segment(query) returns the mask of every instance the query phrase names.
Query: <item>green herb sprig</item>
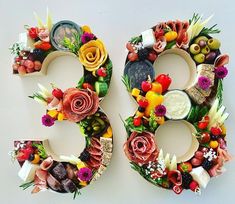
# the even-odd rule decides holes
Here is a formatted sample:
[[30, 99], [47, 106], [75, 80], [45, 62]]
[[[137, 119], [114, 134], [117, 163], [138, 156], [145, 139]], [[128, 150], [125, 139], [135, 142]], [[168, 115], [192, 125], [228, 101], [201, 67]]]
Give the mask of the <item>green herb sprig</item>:
[[123, 76], [122, 77], [122, 81], [124, 85], [125, 85], [128, 92], [131, 92], [131, 85], [130, 80], [128, 76], [129, 75], [125, 75]]
[[218, 83], [217, 89], [216, 98], [218, 98], [219, 102], [219, 106], [218, 106], [219, 108], [222, 104], [223, 100], [223, 86], [222, 79], [220, 79], [219, 78]]
[[34, 181], [29, 181], [31, 182], [24, 183], [19, 186], [20, 187], [24, 190], [25, 190], [30, 187], [34, 185]]

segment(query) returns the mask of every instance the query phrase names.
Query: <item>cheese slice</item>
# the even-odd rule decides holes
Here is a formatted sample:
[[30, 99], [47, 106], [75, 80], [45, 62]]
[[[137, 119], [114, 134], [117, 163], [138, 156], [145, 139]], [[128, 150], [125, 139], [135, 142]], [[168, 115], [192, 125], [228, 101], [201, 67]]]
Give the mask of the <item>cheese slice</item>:
[[29, 51], [33, 49], [34, 49], [34, 41], [29, 37], [27, 33], [20, 33], [19, 36], [19, 44], [20, 42], [24, 50]]
[[200, 187], [206, 188], [206, 187], [210, 180], [210, 176], [206, 170], [202, 167], [201, 166], [196, 168], [195, 169], [194, 167], [190, 173], [195, 181], [197, 181]]
[[141, 33], [142, 37], [142, 42], [145, 49], [147, 47], [148, 48], [153, 46], [156, 41], [153, 30], [151, 29], [149, 29]]
[[36, 170], [40, 168], [38, 164], [32, 164], [31, 162], [27, 161], [25, 161], [22, 167], [18, 173], [18, 176], [25, 182], [29, 182], [34, 180]]

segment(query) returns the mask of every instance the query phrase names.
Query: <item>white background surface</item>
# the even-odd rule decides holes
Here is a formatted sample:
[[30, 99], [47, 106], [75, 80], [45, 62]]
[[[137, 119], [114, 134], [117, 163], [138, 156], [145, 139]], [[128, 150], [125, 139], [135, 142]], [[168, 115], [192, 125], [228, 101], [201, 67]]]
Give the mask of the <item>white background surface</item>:
[[[185, 191], [178, 197], [172, 192], [155, 187], [147, 182], [130, 168], [129, 164], [121, 149], [126, 137], [124, 128], [118, 114], [120, 114], [125, 118], [133, 113], [135, 107], [121, 82], [121, 76], [126, 55], [125, 44], [130, 38], [161, 21], [178, 18], [182, 20], [190, 18], [194, 12], [203, 13], [206, 17], [213, 13], [215, 15], [210, 25], [217, 23], [219, 27], [223, 32], [217, 36], [222, 41], [222, 52], [230, 53], [229, 75], [225, 81], [224, 103], [231, 114], [226, 122], [228, 130], [228, 147], [231, 153], [235, 154], [234, 148], [235, 143], [234, 139], [235, 133], [234, 126], [235, 116], [234, 89], [235, 85], [234, 74], [235, 62], [234, 45], [234, 30], [235, 8], [234, 1], [204, 1], [199, 0], [192, 4], [189, 0], [181, 1], [131, 0], [104, 1], [70, 0], [66, 1], [60, 0], [42, 0], [6, 1], [0, 0], [0, 17], [1, 21], [0, 44], [0, 67], [1, 71], [0, 78], [1, 95], [0, 100], [0, 153], [1, 159], [0, 182], [0, 204], [32, 204], [91, 203], [101, 204], [140, 203], [208, 203], [234, 203], [235, 167], [234, 161], [227, 165], [227, 173], [220, 177], [211, 181], [200, 197], [195, 196], [191, 191]], [[60, 58], [51, 63], [48, 75], [44, 77], [20, 78], [11, 74], [11, 57], [8, 47], [17, 40], [18, 34], [24, 31], [23, 24], [35, 25], [36, 21], [33, 16], [33, 11], [37, 11], [40, 16], [45, 16], [47, 5], [53, 14], [54, 22], [65, 19], [74, 21], [81, 25], [90, 25], [93, 31], [99, 38], [103, 39], [114, 65], [113, 77], [109, 93], [101, 105], [108, 115], [114, 131], [114, 152], [111, 164], [108, 169], [97, 182], [82, 190], [82, 195], [74, 202], [71, 195], [61, 195], [48, 192], [44, 192], [31, 196], [30, 191], [25, 192], [18, 188], [21, 182], [17, 175], [19, 168], [17, 163], [12, 164], [7, 154], [12, 148], [14, 139], [27, 138], [45, 138], [50, 137], [54, 148], [59, 153], [73, 153], [76, 144], [80, 152], [82, 148], [82, 140], [79, 136], [79, 129], [70, 123], [56, 124], [53, 128], [49, 129], [41, 125], [40, 120], [45, 108], [26, 97], [37, 90], [37, 81], [45, 85], [53, 82], [64, 89], [75, 85], [82, 74], [79, 63], [73, 58]], [[71, 145], [72, 149], [68, 150]]]

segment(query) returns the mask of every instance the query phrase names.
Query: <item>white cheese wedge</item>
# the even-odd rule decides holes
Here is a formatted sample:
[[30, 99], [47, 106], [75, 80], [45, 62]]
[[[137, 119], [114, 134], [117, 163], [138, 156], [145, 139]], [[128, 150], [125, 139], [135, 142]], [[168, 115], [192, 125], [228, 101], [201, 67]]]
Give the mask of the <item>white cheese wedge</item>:
[[39, 165], [35, 164], [30, 163], [32, 162], [26, 161], [25, 161], [22, 167], [18, 173], [18, 176], [25, 182], [29, 182], [34, 180], [34, 178], [36, 170], [40, 168]]
[[195, 181], [197, 181], [200, 187], [206, 188], [206, 187], [210, 180], [210, 176], [206, 170], [202, 167], [201, 166], [196, 168], [195, 169], [194, 167], [190, 173]]
[[151, 29], [149, 29], [141, 33], [142, 37], [142, 41], [144, 48], [148, 48], [153, 46], [156, 41], [153, 30]]
[[34, 41], [29, 37], [27, 33], [20, 33], [19, 36], [19, 44], [20, 42], [24, 50], [30, 51], [30, 50], [34, 49]]

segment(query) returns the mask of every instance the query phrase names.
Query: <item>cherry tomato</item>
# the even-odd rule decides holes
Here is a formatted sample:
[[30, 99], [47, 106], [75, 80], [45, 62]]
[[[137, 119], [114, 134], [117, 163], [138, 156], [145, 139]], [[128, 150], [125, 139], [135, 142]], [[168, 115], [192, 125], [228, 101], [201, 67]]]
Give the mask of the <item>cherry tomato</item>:
[[136, 125], [136, 127], [141, 125], [142, 123], [141, 118], [139, 117], [135, 118], [134, 117], [133, 123], [135, 127]]

